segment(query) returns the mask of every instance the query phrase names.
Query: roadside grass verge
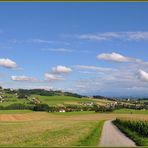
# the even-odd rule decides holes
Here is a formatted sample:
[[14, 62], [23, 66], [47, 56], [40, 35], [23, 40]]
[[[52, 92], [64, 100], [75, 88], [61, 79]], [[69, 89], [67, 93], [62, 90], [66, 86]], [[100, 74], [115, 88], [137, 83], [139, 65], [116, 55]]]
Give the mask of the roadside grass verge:
[[[136, 145], [141, 146], [148, 146], [148, 135], [145, 135], [144, 137], [142, 130], [142, 128], [144, 129], [144, 127], [142, 127], [140, 129], [140, 125], [141, 126], [143, 121], [141, 121], [141, 124], [138, 120], [137, 123], [136, 122], [136, 121], [123, 120], [117, 119], [112, 122], [126, 135], [136, 143]], [[137, 129], [134, 129], [133, 127], [135, 123], [137, 124]], [[140, 130], [139, 131], [141, 132], [138, 132], [138, 127]], [[147, 130], [146, 128], [145, 130]]]
[[81, 139], [74, 144], [74, 146], [97, 146], [99, 144], [100, 138], [101, 135], [104, 122], [105, 121], [100, 121], [96, 123], [95, 127], [91, 130], [89, 134], [82, 139]]

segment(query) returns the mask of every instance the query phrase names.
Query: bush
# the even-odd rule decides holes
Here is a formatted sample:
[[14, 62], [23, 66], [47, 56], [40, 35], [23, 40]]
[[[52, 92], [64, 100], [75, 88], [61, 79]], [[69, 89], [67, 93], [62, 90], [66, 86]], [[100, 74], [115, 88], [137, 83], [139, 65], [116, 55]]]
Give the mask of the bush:
[[4, 109], [13, 110], [19, 110], [24, 109], [28, 109], [24, 104], [18, 103], [14, 103], [16, 104], [7, 105], [9, 106], [4, 107]]
[[2, 106], [0, 106], [0, 110], [3, 110], [5, 108]]
[[49, 110], [47, 111], [52, 112], [56, 112], [60, 110], [55, 106], [49, 106]]
[[39, 104], [33, 107], [35, 108], [32, 110], [37, 111], [49, 111], [50, 108], [49, 107], [47, 104]]

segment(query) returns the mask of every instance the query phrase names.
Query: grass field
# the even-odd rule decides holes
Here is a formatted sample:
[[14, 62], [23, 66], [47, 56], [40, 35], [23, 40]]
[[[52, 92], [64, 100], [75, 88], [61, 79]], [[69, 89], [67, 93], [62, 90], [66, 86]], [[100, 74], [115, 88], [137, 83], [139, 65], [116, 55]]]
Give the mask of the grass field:
[[97, 146], [99, 142], [99, 138], [101, 134], [101, 130], [103, 125], [103, 120], [110, 120], [118, 118], [134, 119], [139, 120], [148, 120], [147, 114], [134, 114], [122, 113], [96, 113], [92, 111], [80, 112], [59, 113], [37, 112], [31, 112], [27, 110], [9, 110], [5, 111], [0, 111], [0, 130], [1, 128], [0, 137], [0, 146]]
[[[64, 121], [64, 119], [62, 120], [54, 120], [55, 115], [51, 116], [50, 114], [46, 113], [47, 114], [41, 113], [30, 113], [26, 116], [30, 116], [31, 120], [27, 121], [28, 120], [21, 121], [23, 120], [18, 120], [21, 118], [15, 118], [15, 117], [20, 115], [20, 114], [15, 115], [17, 116], [13, 116], [10, 119], [14, 118], [17, 120], [12, 120], [10, 121], [9, 119], [10, 115], [5, 115], [5, 117], [8, 116], [8, 121], [4, 121], [0, 122], [0, 130], [1, 128], [0, 137], [0, 146], [77, 146], [90, 145], [94, 146], [98, 144], [101, 130], [103, 124], [101, 120], [100, 123], [98, 120], [94, 121], [88, 121], [78, 120], [72, 121], [68, 120]], [[21, 116], [25, 116], [27, 115], [22, 113]], [[35, 114], [37, 118], [32, 118]], [[89, 137], [89, 135], [93, 135], [93, 137]], [[96, 131], [96, 133], [93, 132]]]
[[[80, 104], [79, 105], [86, 102], [94, 102], [100, 105], [104, 105], [110, 102], [113, 102], [108, 100], [103, 99], [99, 99], [85, 98], [80, 98], [69, 96], [43, 96], [37, 95], [33, 95], [29, 97], [30, 99], [36, 97], [41, 101], [41, 103], [47, 104], [51, 106], [54, 105], [72, 104], [78, 104], [76, 105]], [[10, 104], [19, 103], [27, 105], [29, 105], [29, 100], [25, 99], [21, 99], [16, 97], [15, 95], [11, 94], [12, 95], [8, 94], [7, 95], [6, 101], [5, 101], [1, 103], [0, 102], [0, 106], [5, 106], [3, 107], [10, 105]]]
[[78, 98], [70, 96], [45, 96], [33, 95], [32, 98], [33, 96], [39, 98], [42, 103], [45, 103], [49, 105], [54, 105], [69, 104], [80, 104], [86, 102], [94, 102], [102, 105], [107, 103], [112, 101], [102, 100], [104, 99], [100, 100], [102, 99], [98, 99], [82, 98]]
[[127, 114], [147, 114], [148, 116], [148, 110], [141, 110], [127, 109], [119, 109], [112, 112], [114, 113]]

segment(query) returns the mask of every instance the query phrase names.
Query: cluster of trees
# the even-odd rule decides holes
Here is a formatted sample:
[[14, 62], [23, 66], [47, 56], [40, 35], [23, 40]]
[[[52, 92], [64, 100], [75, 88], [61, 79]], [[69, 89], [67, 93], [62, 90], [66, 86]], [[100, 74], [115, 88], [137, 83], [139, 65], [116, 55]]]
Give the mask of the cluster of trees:
[[[133, 109], [138, 109], [133, 106], [126, 106], [118, 104], [119, 105], [109, 105], [103, 106], [95, 104], [94, 104], [91, 106], [77, 105], [67, 104], [60, 106], [51, 106], [47, 104], [41, 104], [43, 103], [37, 104], [27, 104], [15, 103], [4, 107], [5, 106], [0, 106], [0, 110], [20, 110], [27, 109], [35, 111], [40, 111], [55, 112], [59, 112], [61, 110], [65, 110], [65, 112], [82, 111], [87, 111], [104, 112], [111, 112], [116, 109], [126, 108]], [[140, 109], [142, 108], [137, 108]]]
[[111, 98], [103, 96], [98, 95], [94, 95], [93, 98], [96, 99], [104, 99], [112, 101], [116, 101], [116, 99], [115, 98]]
[[106, 106], [108, 105], [104, 106], [95, 104], [94, 105], [93, 107], [95, 112], [110, 112], [120, 107], [117, 106], [112, 106], [110, 105]]
[[75, 93], [68, 92], [64, 92], [62, 93], [66, 96], [71, 96], [79, 98], [85, 97], [87, 96], [83, 96]]
[[55, 112], [59, 112], [61, 110], [65, 110], [66, 112], [81, 111], [92, 111], [94, 110], [93, 106], [91, 107], [84, 106], [78, 105], [73, 105], [69, 104], [61, 106], [50, 106], [47, 104], [31, 104], [27, 105], [29, 104], [14, 103], [4, 107], [5, 106], [0, 106], [0, 110], [22, 110], [27, 109], [35, 111], [40, 111]]
[[[6, 93], [13, 94], [17, 93], [18, 94], [18, 98], [25, 98], [29, 96], [34, 94], [36, 95], [47, 96], [62, 95], [67, 96], [71, 96], [81, 98], [85, 96], [83, 96], [75, 93], [67, 92], [63, 92], [59, 90], [53, 91], [55, 90], [51, 90], [37, 89], [22, 89], [14, 90], [7, 88], [9, 89], [3, 89]], [[1, 87], [0, 87], [1, 90], [3, 88]]]
[[69, 112], [80, 111], [93, 111], [94, 110], [93, 107], [89, 107], [78, 105], [71, 105], [71, 104], [63, 106], [49, 106], [46, 104], [39, 104], [35, 106], [34, 110], [37, 111], [42, 111], [55, 112], [59, 112], [61, 110], [65, 110], [65, 112]]
[[29, 105], [18, 103], [13, 103], [15, 104], [11, 104], [7, 106], [0, 106], [0, 110], [25, 110], [25, 109], [29, 110], [33, 110], [34, 108], [34, 106], [33, 105]]

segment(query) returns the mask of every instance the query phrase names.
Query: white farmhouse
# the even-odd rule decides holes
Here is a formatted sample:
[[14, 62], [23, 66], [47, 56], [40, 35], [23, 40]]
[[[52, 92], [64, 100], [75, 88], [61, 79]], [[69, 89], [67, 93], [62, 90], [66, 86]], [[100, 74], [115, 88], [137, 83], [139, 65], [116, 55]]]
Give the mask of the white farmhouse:
[[60, 109], [59, 112], [67, 112], [63, 109]]

